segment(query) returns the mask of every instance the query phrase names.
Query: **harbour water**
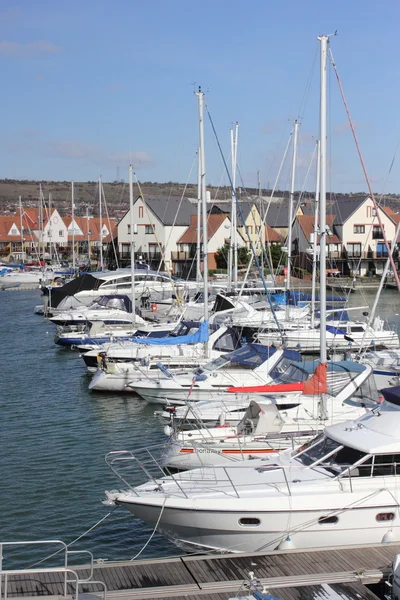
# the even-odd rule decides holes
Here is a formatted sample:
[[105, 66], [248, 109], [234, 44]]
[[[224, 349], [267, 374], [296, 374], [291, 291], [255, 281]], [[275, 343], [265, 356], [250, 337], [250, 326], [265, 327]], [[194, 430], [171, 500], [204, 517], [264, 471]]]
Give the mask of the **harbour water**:
[[[84, 534], [71, 549], [89, 549], [97, 559], [117, 560], [131, 558], [142, 548], [151, 534], [151, 530], [122, 509], [117, 508], [92, 530], [111, 510], [102, 504], [105, 490], [119, 487], [118, 482], [103, 461], [107, 452], [154, 444], [163, 437], [162, 426], [153, 416], [153, 409], [131, 395], [91, 394], [88, 390], [89, 377], [77, 352], [56, 347], [53, 342], [54, 326], [33, 312], [33, 307], [41, 302], [40, 292], [0, 292], [0, 328], [2, 347], [0, 406], [1, 410], [1, 434], [0, 438], [1, 492], [0, 542], [42, 539], [60, 539], [69, 544]], [[388, 290], [383, 293], [377, 313], [399, 330], [400, 324], [400, 307], [398, 291]], [[141, 557], [165, 556], [179, 553], [178, 549], [159, 535], [155, 535]], [[372, 305], [376, 290], [361, 290], [350, 296], [350, 306]]]

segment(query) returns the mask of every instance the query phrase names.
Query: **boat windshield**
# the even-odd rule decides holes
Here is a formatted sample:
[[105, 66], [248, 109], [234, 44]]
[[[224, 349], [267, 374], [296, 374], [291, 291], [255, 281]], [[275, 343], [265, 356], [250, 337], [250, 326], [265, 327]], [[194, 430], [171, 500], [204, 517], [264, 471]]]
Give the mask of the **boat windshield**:
[[275, 383], [294, 383], [306, 381], [309, 377], [309, 373], [302, 368], [301, 368], [300, 364], [293, 361], [285, 357], [282, 357], [270, 374]]
[[213, 371], [222, 367], [227, 368], [236, 368], [238, 367], [251, 369], [255, 369], [271, 357], [275, 353], [276, 349], [259, 344], [248, 344], [245, 346], [207, 363], [202, 369], [202, 371]]
[[294, 457], [305, 466], [310, 466], [317, 465], [322, 467], [337, 475], [344, 471], [350, 466], [358, 462], [367, 455], [362, 451], [345, 446], [323, 435], [302, 447], [300, 453]]
[[110, 309], [116, 309], [124, 311], [126, 311], [126, 307], [124, 302], [122, 298], [118, 298], [107, 296], [102, 296], [97, 303], [97, 306], [92, 307], [94, 308], [98, 308], [98, 307]]

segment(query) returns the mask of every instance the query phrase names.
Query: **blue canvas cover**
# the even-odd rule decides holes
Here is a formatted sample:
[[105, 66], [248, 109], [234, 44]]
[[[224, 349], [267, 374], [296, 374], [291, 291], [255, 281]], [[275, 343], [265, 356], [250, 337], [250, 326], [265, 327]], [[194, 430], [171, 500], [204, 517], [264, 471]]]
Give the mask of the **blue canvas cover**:
[[203, 343], [208, 342], [209, 337], [208, 324], [207, 320], [200, 323], [199, 329], [195, 333], [182, 336], [173, 337], [155, 338], [144, 338], [134, 337], [133, 342], [142, 344], [151, 345], [171, 345], [186, 344]]
[[393, 386], [395, 387], [385, 388], [380, 390], [381, 393], [386, 401], [396, 405], [400, 405], [400, 386]]

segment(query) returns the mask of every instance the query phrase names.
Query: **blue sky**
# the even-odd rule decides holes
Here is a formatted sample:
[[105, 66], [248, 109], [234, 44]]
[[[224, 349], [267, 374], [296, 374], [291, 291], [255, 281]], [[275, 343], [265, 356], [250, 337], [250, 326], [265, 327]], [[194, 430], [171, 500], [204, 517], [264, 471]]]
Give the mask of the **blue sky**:
[[[339, 31], [331, 44], [375, 192], [400, 192], [399, 156], [389, 177], [388, 171], [400, 139], [399, 112], [400, 64], [397, 44], [400, 3], [396, 0], [338, 0], [334, 2], [286, 0], [204, 0], [200, 4], [190, 0], [67, 0], [4, 1], [0, 2], [0, 68], [2, 73], [0, 147], [0, 177], [86, 181], [96, 179], [100, 172], [105, 180], [126, 178], [130, 155], [140, 181], [196, 181], [195, 153], [198, 141], [197, 106], [193, 90], [201, 84], [227, 160], [229, 156], [229, 129], [235, 121], [239, 121], [239, 166], [245, 187], [256, 187], [258, 169], [263, 187], [273, 183], [294, 118], [301, 117], [297, 187], [301, 190], [318, 133], [319, 73], [318, 34]], [[328, 186], [332, 192], [359, 191], [367, 189], [333, 74], [329, 75], [329, 147]], [[207, 180], [215, 185], [228, 183], [211, 129], [206, 122]], [[284, 165], [279, 187], [288, 188], [290, 165]], [[312, 170], [305, 188], [313, 189], [314, 174]]]

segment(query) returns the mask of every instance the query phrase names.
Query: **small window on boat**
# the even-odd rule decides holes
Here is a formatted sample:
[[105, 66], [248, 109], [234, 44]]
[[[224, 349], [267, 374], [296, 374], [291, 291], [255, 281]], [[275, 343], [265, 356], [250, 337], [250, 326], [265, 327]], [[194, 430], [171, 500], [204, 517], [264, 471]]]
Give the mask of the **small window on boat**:
[[243, 526], [255, 527], [259, 526], [261, 522], [260, 519], [256, 518], [252, 518], [248, 517], [250, 518], [243, 518], [239, 519], [239, 524]]
[[352, 333], [355, 332], [360, 332], [360, 333], [364, 332], [364, 328], [361, 326], [353, 326], [349, 328]]
[[326, 517], [320, 517], [318, 521], [320, 525], [336, 524], [338, 521], [338, 517], [336, 516], [330, 516]]
[[386, 521], [390, 521], [394, 520], [395, 516], [395, 514], [391, 512], [387, 512], [389, 513], [378, 513], [376, 517], [376, 521], [381, 522]]

